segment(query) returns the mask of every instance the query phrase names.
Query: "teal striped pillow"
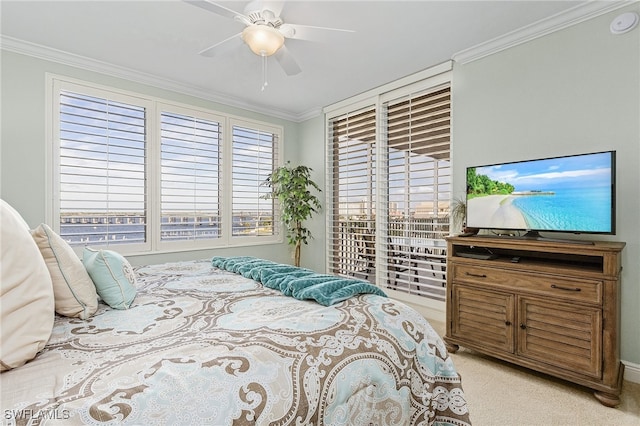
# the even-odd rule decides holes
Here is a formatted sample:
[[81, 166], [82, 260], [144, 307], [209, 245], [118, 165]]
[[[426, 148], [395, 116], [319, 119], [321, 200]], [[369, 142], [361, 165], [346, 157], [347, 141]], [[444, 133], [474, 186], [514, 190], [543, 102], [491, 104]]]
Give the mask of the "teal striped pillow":
[[115, 309], [128, 309], [131, 305], [136, 295], [136, 279], [132, 268], [128, 261], [121, 255], [115, 251], [107, 250], [96, 250], [89, 248], [85, 248], [83, 254], [83, 263], [92, 280], [101, 299], [111, 307]]

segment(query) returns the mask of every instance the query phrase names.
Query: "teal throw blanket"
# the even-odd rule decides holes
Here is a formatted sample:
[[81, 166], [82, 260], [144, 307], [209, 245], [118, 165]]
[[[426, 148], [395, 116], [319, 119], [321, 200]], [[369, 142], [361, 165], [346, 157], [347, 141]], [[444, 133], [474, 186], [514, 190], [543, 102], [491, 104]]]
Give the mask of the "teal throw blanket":
[[243, 276], [260, 282], [266, 287], [278, 290], [284, 294], [301, 300], [312, 299], [325, 306], [329, 306], [359, 294], [373, 294], [386, 297], [385, 293], [377, 287], [363, 280], [352, 279], [326, 274], [320, 274], [308, 269], [293, 266], [253, 257], [245, 256], [237, 256], [233, 257], [212, 257], [212, 266], [239, 274]]

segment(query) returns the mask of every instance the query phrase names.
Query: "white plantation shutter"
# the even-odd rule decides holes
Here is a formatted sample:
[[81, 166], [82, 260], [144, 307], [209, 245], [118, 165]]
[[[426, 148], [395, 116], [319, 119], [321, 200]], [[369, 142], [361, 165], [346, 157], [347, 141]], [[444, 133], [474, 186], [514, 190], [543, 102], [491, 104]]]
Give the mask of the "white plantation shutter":
[[267, 129], [262, 129], [252, 123], [234, 123], [232, 129], [232, 237], [266, 237], [276, 235], [276, 226], [279, 222], [274, 206], [274, 201], [270, 199], [262, 199], [264, 195], [270, 193], [271, 189], [263, 184], [266, 179], [278, 165], [278, 152], [280, 135], [278, 131]]
[[161, 112], [161, 241], [210, 240], [222, 237], [221, 187], [222, 165], [222, 126], [218, 120], [170, 112]]
[[411, 94], [384, 104], [383, 109], [388, 177], [388, 221], [387, 226], [388, 242], [387, 263], [390, 267], [390, 284], [399, 290], [444, 301], [446, 277], [445, 263], [446, 257], [444, 237], [449, 234], [449, 205], [451, 180], [450, 157], [450, 86], [415, 94]]
[[279, 164], [283, 127], [253, 120], [245, 120], [202, 108], [174, 103], [137, 94], [53, 76], [47, 76], [47, 118], [51, 141], [45, 148], [51, 172], [47, 180], [47, 222], [80, 253], [84, 245], [102, 249], [115, 244], [119, 253], [128, 254], [282, 242], [281, 229], [273, 200], [261, 198], [271, 190], [262, 183]]
[[439, 79], [438, 86], [423, 82], [375, 97], [374, 105], [345, 112], [340, 111], [327, 119], [328, 149], [327, 174], [328, 210], [327, 227], [328, 231], [327, 268], [332, 273], [364, 279], [386, 288], [412, 296], [417, 295], [440, 301], [444, 300], [446, 280], [446, 247], [444, 238], [449, 232], [449, 204], [451, 185], [450, 156], [450, 87]]
[[59, 97], [59, 191], [60, 235], [72, 245], [139, 243], [147, 241], [147, 205], [145, 193], [146, 126], [146, 108], [139, 105], [61, 90]]
[[375, 174], [376, 110], [372, 107], [345, 114], [329, 120], [328, 129], [329, 158], [327, 173], [327, 184], [330, 189], [331, 198], [328, 222], [328, 262], [330, 272], [342, 275], [367, 276], [368, 262], [373, 262], [372, 250], [366, 253], [368, 241], [375, 232]]

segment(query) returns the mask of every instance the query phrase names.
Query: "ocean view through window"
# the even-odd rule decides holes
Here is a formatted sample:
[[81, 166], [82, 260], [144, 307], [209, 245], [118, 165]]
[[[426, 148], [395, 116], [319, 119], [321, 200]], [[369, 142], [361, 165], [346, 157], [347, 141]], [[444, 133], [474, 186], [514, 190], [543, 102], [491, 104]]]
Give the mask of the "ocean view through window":
[[52, 173], [48, 183], [52, 196], [50, 222], [61, 237], [79, 250], [84, 246], [103, 248], [116, 245], [119, 252], [130, 253], [193, 249], [252, 244], [281, 242], [274, 203], [260, 198], [269, 189], [261, 184], [281, 162], [279, 145], [282, 139], [282, 127], [207, 110], [80, 82], [51, 77], [52, 96], [51, 125], [53, 143], [49, 155]]
[[221, 224], [221, 196], [220, 192], [222, 157], [222, 126], [220, 122], [176, 113], [162, 112], [161, 117], [161, 240], [219, 239], [222, 235]]
[[260, 198], [271, 191], [269, 187], [262, 184], [276, 167], [277, 157], [277, 134], [253, 129], [239, 123], [233, 126], [232, 145], [232, 184], [234, 189], [232, 197], [232, 213], [233, 219], [232, 230], [233, 236], [265, 236], [274, 235], [274, 201]]
[[71, 244], [103, 243], [116, 244], [120, 243], [145, 242], [147, 233], [145, 186], [146, 126], [146, 109], [140, 106], [99, 97], [64, 91], [60, 95], [60, 153], [59, 157], [60, 199], [60, 235]]

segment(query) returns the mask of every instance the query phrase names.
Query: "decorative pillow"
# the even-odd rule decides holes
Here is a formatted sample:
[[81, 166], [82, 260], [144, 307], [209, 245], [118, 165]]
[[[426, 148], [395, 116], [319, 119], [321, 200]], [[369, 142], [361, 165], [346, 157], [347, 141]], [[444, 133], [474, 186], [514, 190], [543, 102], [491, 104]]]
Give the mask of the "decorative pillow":
[[128, 309], [131, 305], [136, 295], [136, 279], [133, 269], [127, 260], [117, 252], [108, 250], [97, 250], [85, 248], [83, 255], [83, 261], [84, 265], [95, 285], [98, 294], [104, 302], [114, 309]]
[[52, 332], [54, 320], [54, 297], [51, 278], [46, 265], [38, 249], [29, 232], [29, 227], [17, 211], [4, 201], [0, 200], [0, 325], [0, 371], [8, 370], [22, 365], [33, 358], [44, 347]]
[[55, 309], [58, 314], [70, 317], [78, 317], [85, 320], [90, 317], [96, 312], [98, 305], [98, 299], [95, 287], [82, 262], [73, 250], [71, 246], [45, 224], [41, 224], [35, 229], [31, 231], [33, 237], [40, 250], [49, 270], [53, 284], [53, 289], [55, 297]]

